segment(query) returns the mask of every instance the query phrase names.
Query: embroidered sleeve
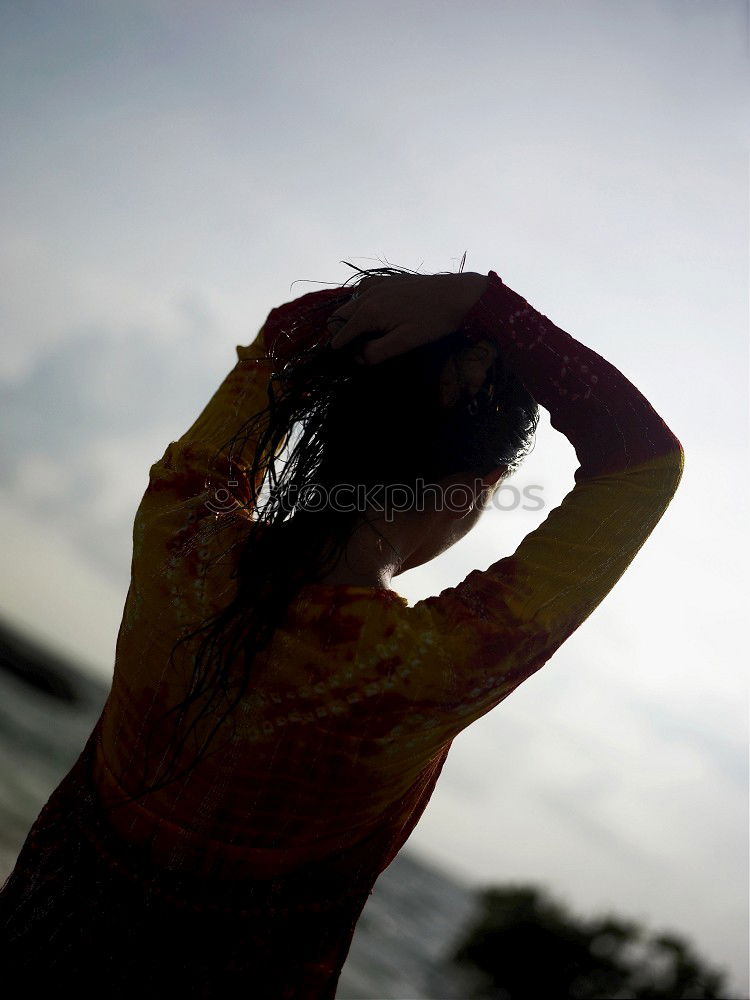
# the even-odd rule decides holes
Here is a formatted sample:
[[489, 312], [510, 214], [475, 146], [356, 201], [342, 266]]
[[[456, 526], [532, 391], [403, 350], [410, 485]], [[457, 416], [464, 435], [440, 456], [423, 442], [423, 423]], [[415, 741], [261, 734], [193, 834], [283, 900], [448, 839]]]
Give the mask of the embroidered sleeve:
[[314, 345], [325, 335], [326, 323], [331, 313], [351, 296], [351, 289], [333, 288], [308, 293], [271, 311], [259, 333], [249, 345], [235, 347], [238, 360], [194, 422], [177, 441], [170, 444], [161, 460], [151, 468], [150, 481], [167, 478], [177, 471], [181, 477], [181, 489], [196, 491], [210, 500], [209, 492], [224, 494], [228, 490], [243, 499], [246, 511], [250, 494], [245, 473], [265, 426], [261, 422], [243, 445], [241, 456], [227, 444], [249, 418], [265, 409], [269, 402], [269, 382], [274, 369], [280, 368], [294, 353]]

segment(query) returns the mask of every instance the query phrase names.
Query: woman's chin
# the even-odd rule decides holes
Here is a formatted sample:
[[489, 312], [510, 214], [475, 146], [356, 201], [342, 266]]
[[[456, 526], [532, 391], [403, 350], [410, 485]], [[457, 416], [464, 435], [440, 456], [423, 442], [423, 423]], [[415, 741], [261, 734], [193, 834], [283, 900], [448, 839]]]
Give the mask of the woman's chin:
[[394, 578], [403, 574], [411, 569], [423, 564], [428, 559], [420, 558], [419, 553], [413, 553], [409, 558], [405, 560], [393, 575]]

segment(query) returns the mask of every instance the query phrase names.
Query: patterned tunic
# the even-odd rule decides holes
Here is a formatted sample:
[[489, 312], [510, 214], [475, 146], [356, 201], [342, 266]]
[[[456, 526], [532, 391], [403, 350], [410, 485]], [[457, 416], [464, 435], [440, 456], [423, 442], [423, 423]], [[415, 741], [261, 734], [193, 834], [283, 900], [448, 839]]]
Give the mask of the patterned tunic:
[[275, 358], [325, 337], [326, 320], [352, 293], [345, 287], [314, 292], [273, 310], [251, 345], [237, 347], [238, 361], [192, 426], [154, 464], [134, 522], [132, 576], [118, 639], [113, 683], [106, 704], [81, 756], [42, 810], [0, 895], [3, 961], [45, 981], [105, 984], [108, 996], [145, 995], [224, 996], [230, 989], [246, 996], [332, 998], [362, 909], [379, 875], [395, 857], [425, 810], [455, 736], [498, 705], [545, 663], [612, 590], [664, 513], [680, 482], [684, 460], [680, 442], [633, 384], [611, 364], [553, 324], [490, 270], [487, 289], [463, 321], [468, 338], [494, 338], [505, 360], [573, 446], [579, 461], [574, 488], [513, 553], [412, 607], [395, 590], [315, 583], [303, 587], [252, 668], [252, 683], [235, 714], [232, 738], [188, 776], [128, 806], [112, 807], [140, 771], [144, 732], [150, 721], [185, 694], [186, 675], [167, 665], [168, 652], [182, 631], [226, 604], [231, 595], [233, 559], [250, 519], [247, 464], [230, 464], [220, 447], [249, 416], [264, 408]]

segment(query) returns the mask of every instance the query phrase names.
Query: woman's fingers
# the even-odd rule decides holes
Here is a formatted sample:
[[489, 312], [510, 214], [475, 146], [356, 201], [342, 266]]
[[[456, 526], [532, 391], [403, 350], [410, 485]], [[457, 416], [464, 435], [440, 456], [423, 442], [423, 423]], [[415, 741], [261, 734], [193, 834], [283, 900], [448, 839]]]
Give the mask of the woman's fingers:
[[347, 322], [353, 313], [356, 303], [351, 300], [334, 311], [329, 318], [326, 325], [330, 333], [334, 334], [338, 333], [344, 323]]
[[370, 275], [359, 281], [350, 300], [332, 314], [327, 323], [327, 327], [331, 336], [331, 347], [340, 348], [362, 333], [383, 328], [376, 325], [383, 320], [381, 314], [376, 314], [371, 298], [368, 294], [375, 287], [387, 281], [391, 283], [397, 278], [404, 276]]
[[330, 343], [333, 348], [340, 348], [344, 346], [360, 334], [382, 328], [379, 324], [377, 312], [367, 301], [356, 300], [348, 303], [329, 318], [328, 328], [332, 335]]
[[399, 328], [369, 342], [363, 347], [361, 354], [365, 362], [369, 364], [377, 364], [399, 355], [421, 345], [423, 341], [417, 329]]
[[425, 342], [423, 323], [425, 308], [429, 309], [432, 299], [425, 284], [432, 280], [429, 276], [373, 275], [362, 279], [351, 299], [329, 318], [328, 329], [331, 335], [330, 346], [335, 349], [342, 348], [364, 334], [371, 334], [375, 337], [362, 346], [361, 356], [366, 363], [377, 363], [407, 351]]

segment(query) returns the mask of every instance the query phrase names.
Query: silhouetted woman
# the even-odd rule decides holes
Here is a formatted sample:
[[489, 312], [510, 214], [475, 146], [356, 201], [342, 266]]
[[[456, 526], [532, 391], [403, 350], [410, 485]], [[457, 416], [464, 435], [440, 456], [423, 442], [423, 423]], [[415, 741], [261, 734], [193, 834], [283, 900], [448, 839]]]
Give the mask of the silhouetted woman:
[[[495, 272], [420, 275], [386, 267], [357, 272], [354, 283], [309, 293], [273, 311], [193, 425], [154, 464], [134, 522], [132, 576], [119, 635], [113, 683], [105, 707], [80, 757], [42, 810], [0, 895], [3, 971], [33, 984], [73, 988], [79, 996], [333, 998], [359, 916], [378, 877], [406, 842], [430, 798], [454, 738], [541, 667], [611, 591], [662, 516], [682, 478], [681, 443], [634, 385], [602, 357], [561, 330], [502, 282]], [[391, 586], [395, 576], [445, 551], [471, 528], [531, 447], [539, 403], [574, 447], [579, 461], [574, 488], [514, 552], [411, 607]]]

